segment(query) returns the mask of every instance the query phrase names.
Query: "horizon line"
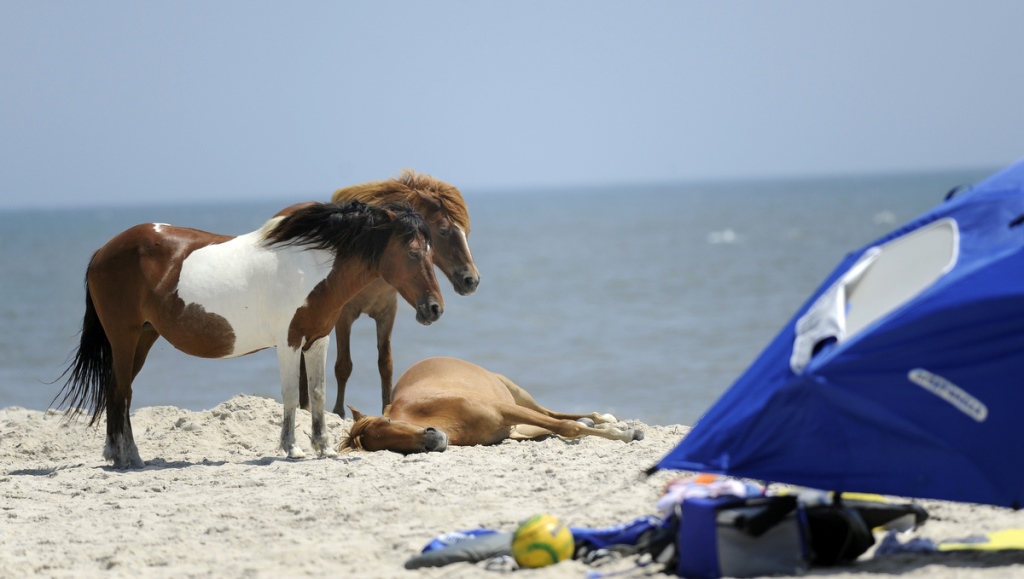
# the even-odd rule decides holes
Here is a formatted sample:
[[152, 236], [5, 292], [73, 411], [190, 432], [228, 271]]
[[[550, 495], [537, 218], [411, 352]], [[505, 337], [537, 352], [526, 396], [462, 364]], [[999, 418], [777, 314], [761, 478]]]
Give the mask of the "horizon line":
[[[688, 188], [744, 184], [812, 183], [822, 181], [875, 180], [895, 180], [930, 176], [939, 177], [946, 175], [970, 175], [977, 180], [999, 171], [1003, 166], [995, 166], [946, 169], [885, 170], [858, 172], [828, 172], [762, 176], [709, 177], [656, 180], [612, 181], [568, 183], [528, 184], [513, 186], [493, 186], [471, 187], [473, 194], [482, 196], [528, 194], [543, 192], [562, 194], [586, 191], [641, 187], [646, 188]], [[210, 197], [187, 199], [132, 200], [128, 201], [100, 200], [93, 203], [79, 198], [69, 202], [17, 203], [9, 205], [0, 204], [0, 212], [45, 211], [72, 209], [109, 209], [186, 206], [213, 206], [232, 203], [244, 198], [240, 195], [227, 194], [222, 197]], [[318, 193], [300, 194], [282, 192], [278, 194], [266, 194], [247, 198], [256, 203], [280, 201], [287, 202], [294, 199], [315, 200], [322, 196]], [[331, 197], [329, 191], [322, 195], [325, 202]], [[465, 187], [459, 186], [465, 196]]]

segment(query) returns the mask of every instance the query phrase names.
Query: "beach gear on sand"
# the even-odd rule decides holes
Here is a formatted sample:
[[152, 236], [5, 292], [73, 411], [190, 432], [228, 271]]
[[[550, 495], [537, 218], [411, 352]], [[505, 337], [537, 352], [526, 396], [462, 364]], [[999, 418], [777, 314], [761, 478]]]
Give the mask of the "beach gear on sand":
[[[665, 565], [666, 570], [688, 578], [713, 579], [720, 577], [751, 577], [775, 574], [799, 575], [811, 567], [825, 567], [852, 563], [875, 543], [873, 530], [893, 528], [907, 530], [924, 523], [928, 513], [913, 503], [893, 503], [883, 497], [866, 495], [845, 495], [809, 489], [784, 490], [777, 494], [750, 493], [692, 493], [673, 505], [659, 535], [640, 546], [640, 552]], [[726, 488], [721, 484], [731, 479], [702, 475], [681, 480], [681, 485]], [[678, 495], [670, 482], [663, 498]]]
[[973, 535], [963, 538], [950, 539], [936, 542], [926, 538], [915, 538], [901, 543], [897, 537], [897, 531], [891, 531], [883, 538], [875, 552], [874, 557], [882, 557], [910, 553], [934, 553], [958, 551], [1024, 551], [1024, 529], [1008, 529], [989, 533]]
[[511, 555], [512, 532], [499, 532], [488, 529], [475, 529], [444, 534], [435, 538], [425, 546], [421, 554], [408, 560], [405, 564], [405, 569], [415, 569], [427, 567], [438, 567], [458, 562], [467, 562], [474, 563], [498, 557]]
[[[873, 530], [909, 530], [925, 522], [928, 513], [913, 503], [894, 503], [881, 496], [831, 493], [809, 489], [783, 489], [769, 495], [761, 484], [704, 474], [669, 481], [658, 505], [664, 516], [645, 515], [623, 524], [603, 528], [563, 527], [553, 515], [537, 515], [524, 522], [515, 533], [480, 529], [444, 534], [429, 542], [422, 553], [404, 564], [410, 569], [454, 563], [487, 561], [487, 567], [506, 571], [518, 567], [540, 567], [573, 557], [589, 564], [602, 564], [610, 558], [636, 556], [635, 568], [657, 563], [666, 572], [689, 578], [750, 577], [779, 573], [800, 574], [812, 566], [830, 566], [851, 563], [875, 543]], [[630, 570], [609, 572], [591, 571], [587, 576], [596, 579], [620, 574]], [[540, 549], [528, 548], [541, 543]]]
[[893, 232], [849, 254], [747, 370], [707, 412], [684, 439], [653, 468], [708, 472], [817, 488], [991, 504], [1019, 508], [1024, 502], [1024, 464], [1006, 452], [1024, 446], [1024, 389], [1019, 386], [1024, 370], [1024, 193], [1024, 162], [1020, 162], [955, 195]]
[[[408, 560], [404, 566], [409, 569], [442, 566], [458, 562], [468, 562], [473, 563], [512, 555], [513, 532], [500, 532], [490, 529], [475, 529], [443, 534], [431, 540], [419, 555]], [[624, 546], [634, 546], [659, 528], [663, 522], [660, 517], [645, 515], [623, 524], [600, 528], [568, 527], [573, 543], [573, 551], [582, 555], [613, 547]]]

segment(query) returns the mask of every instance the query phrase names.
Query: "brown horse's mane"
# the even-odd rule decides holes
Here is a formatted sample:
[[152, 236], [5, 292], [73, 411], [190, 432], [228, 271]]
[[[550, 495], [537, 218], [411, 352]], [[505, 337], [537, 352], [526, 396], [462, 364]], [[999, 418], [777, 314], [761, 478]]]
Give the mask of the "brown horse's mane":
[[392, 203], [376, 206], [371, 206], [359, 201], [351, 201], [344, 204], [316, 203], [300, 208], [293, 213], [270, 221], [265, 227], [264, 241], [269, 245], [299, 245], [314, 249], [331, 251], [339, 259], [357, 255], [374, 268], [378, 264], [393, 233], [407, 240], [419, 234], [429, 241], [430, 232], [422, 216], [409, 205], [404, 203]]
[[[338, 450], [346, 451], [359, 450], [363, 449], [361, 437], [371, 421], [380, 417], [367, 416], [363, 416], [357, 419], [339, 445]], [[390, 410], [390, 405], [384, 408], [383, 416], [388, 417]]]
[[363, 417], [355, 422], [347, 434], [342, 440], [337, 450], [349, 451], [363, 449], [361, 437], [369, 422], [374, 417]]
[[339, 203], [349, 200], [357, 200], [372, 205], [377, 205], [390, 202], [403, 202], [411, 204], [416, 210], [425, 215], [429, 213], [426, 209], [428, 204], [435, 203], [440, 206], [441, 211], [453, 222], [465, 231], [468, 237], [470, 230], [470, 220], [467, 207], [458, 188], [426, 174], [418, 173], [410, 169], [404, 169], [398, 176], [387, 180], [369, 182], [342, 188], [335, 191], [332, 196], [332, 202]]

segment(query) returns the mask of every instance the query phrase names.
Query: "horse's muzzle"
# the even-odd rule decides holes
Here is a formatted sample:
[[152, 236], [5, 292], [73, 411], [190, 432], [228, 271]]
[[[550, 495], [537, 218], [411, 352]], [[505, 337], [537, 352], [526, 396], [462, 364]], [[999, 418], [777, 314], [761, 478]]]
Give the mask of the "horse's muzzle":
[[416, 320], [423, 325], [429, 325], [438, 320], [443, 313], [444, 309], [442, 303], [438, 301], [435, 298], [431, 297], [424, 300], [421, 300], [416, 309]]
[[444, 432], [432, 427], [429, 427], [424, 430], [424, 451], [429, 452], [441, 452], [446, 450], [448, 443], [448, 437]]
[[467, 269], [462, 271], [454, 272], [451, 278], [452, 283], [455, 290], [458, 294], [464, 296], [469, 295], [475, 292], [480, 282], [480, 277], [478, 273], [475, 273]]

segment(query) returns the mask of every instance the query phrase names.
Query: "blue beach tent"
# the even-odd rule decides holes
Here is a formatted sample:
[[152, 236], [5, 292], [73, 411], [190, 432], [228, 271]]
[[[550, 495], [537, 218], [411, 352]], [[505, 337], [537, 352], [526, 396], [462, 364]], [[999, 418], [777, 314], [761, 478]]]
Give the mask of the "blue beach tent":
[[1024, 234], [1024, 160], [959, 193], [890, 234], [848, 255], [753, 364], [698, 422], [691, 432], [653, 468], [699, 471], [834, 490], [983, 503], [1018, 508], [1024, 503]]

